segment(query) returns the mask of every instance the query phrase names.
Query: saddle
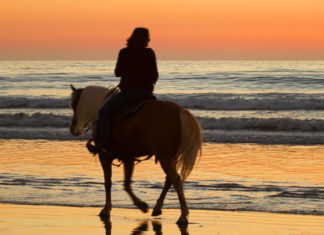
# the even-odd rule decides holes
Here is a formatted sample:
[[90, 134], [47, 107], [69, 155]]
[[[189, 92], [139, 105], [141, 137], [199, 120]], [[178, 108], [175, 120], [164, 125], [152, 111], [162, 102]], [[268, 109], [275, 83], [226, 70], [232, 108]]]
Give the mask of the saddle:
[[136, 114], [145, 103], [152, 100], [156, 100], [157, 99], [153, 94], [151, 95], [140, 95], [135, 97], [131, 100], [126, 105], [122, 107], [117, 111], [113, 114], [113, 118], [114, 122], [119, 122], [124, 119], [132, 115]]

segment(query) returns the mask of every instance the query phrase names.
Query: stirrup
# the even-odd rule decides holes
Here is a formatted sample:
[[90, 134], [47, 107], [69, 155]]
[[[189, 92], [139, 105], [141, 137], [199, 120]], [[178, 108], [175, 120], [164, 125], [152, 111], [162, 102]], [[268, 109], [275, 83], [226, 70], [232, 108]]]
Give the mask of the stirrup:
[[99, 152], [97, 147], [91, 143], [91, 140], [87, 142], [86, 146], [89, 152], [93, 154], [94, 155], [98, 154]]
[[113, 153], [108, 150], [104, 148], [99, 148], [94, 145], [90, 144], [87, 144], [86, 146], [89, 152], [93, 154], [94, 155], [98, 154], [102, 154], [108, 156], [113, 156]]

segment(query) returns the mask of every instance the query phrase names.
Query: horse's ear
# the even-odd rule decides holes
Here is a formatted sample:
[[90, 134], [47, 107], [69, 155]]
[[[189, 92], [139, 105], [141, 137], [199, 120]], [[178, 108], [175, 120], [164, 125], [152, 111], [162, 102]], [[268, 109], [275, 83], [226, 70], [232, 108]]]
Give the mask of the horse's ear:
[[73, 91], [78, 90], [71, 84], [70, 83], [70, 87], [72, 90]]

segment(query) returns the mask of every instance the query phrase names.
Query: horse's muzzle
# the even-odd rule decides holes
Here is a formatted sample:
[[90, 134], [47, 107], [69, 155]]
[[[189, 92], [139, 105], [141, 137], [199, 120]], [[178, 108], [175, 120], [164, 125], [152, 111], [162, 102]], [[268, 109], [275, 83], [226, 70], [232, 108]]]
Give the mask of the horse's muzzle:
[[70, 132], [73, 136], [77, 136], [81, 135], [80, 131], [77, 131], [73, 122], [72, 123], [70, 126]]
[[76, 132], [75, 134], [75, 129], [71, 124], [70, 126], [70, 132], [73, 136], [77, 136]]

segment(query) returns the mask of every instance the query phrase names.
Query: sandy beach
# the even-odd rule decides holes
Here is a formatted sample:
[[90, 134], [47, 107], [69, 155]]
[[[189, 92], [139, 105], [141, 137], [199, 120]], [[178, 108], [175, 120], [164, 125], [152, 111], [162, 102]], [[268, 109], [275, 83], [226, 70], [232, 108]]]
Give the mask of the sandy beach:
[[35, 235], [46, 234], [119, 234], [189, 234], [193, 235], [198, 234], [231, 234], [252, 235], [256, 234], [269, 235], [287, 234], [292, 235], [324, 235], [324, 216], [282, 214], [272, 213], [248, 212], [237, 212], [206, 210], [191, 210], [190, 215], [190, 223], [187, 229], [179, 229], [175, 223], [179, 214], [179, 210], [169, 209], [165, 210], [162, 216], [154, 218], [150, 217], [150, 214], [143, 214], [137, 210], [133, 209], [128, 209], [112, 208], [111, 227], [103, 223], [97, 215], [100, 208], [80, 207], [43, 206], [25, 205], [0, 204], [0, 234], [4, 235], [19, 234], [31, 234]]

